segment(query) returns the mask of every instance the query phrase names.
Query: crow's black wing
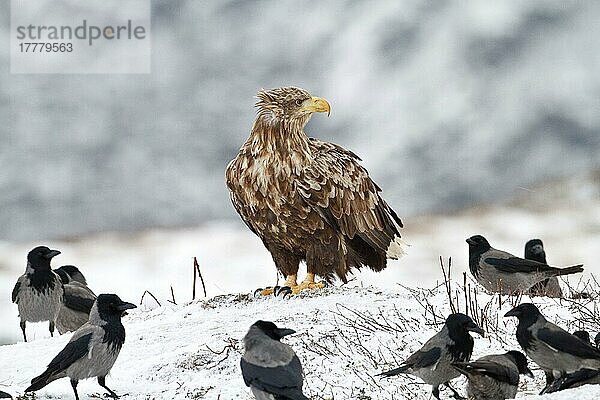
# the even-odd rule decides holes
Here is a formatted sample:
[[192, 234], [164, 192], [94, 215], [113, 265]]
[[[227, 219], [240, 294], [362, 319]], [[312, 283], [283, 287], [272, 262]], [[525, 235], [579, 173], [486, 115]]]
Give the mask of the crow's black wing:
[[600, 351], [589, 344], [584, 342], [575, 336], [563, 330], [558, 329], [554, 329], [551, 327], [546, 327], [538, 330], [537, 335], [539, 340], [556, 350], [578, 357], [590, 359], [600, 359]]
[[452, 363], [458, 370], [467, 375], [483, 375], [488, 376], [498, 381], [504, 382], [514, 386], [519, 384], [519, 375], [517, 371], [504, 365], [492, 361], [482, 360], [477, 360], [477, 361], [461, 363]]
[[52, 370], [54, 373], [63, 371], [75, 362], [86, 355], [89, 350], [89, 344], [92, 337], [92, 333], [80, 337], [74, 341], [70, 341], [60, 353], [52, 360], [48, 366], [48, 370]]
[[18, 280], [12, 292], [12, 301], [13, 303], [17, 303], [17, 299], [21, 284], [20, 280]]
[[500, 258], [489, 257], [482, 260], [486, 263], [494, 267], [500, 271], [508, 273], [530, 273], [541, 272], [555, 269], [555, 268], [536, 261], [524, 259], [517, 257], [513, 257], [504, 259]]
[[596, 370], [588, 369], [583, 369], [567, 375], [564, 377], [554, 381], [551, 385], [544, 393], [550, 393], [567, 389], [574, 387], [576, 385], [582, 385], [588, 383], [593, 384], [597, 384], [600, 376], [600, 371]]
[[94, 303], [96, 299], [92, 298], [86, 298], [70, 294], [64, 293], [64, 305], [68, 308], [77, 311], [83, 312], [89, 314]]
[[284, 396], [285, 399], [296, 400], [309, 400], [302, 392], [302, 386], [303, 382], [302, 373], [302, 368], [298, 357], [294, 355], [291, 361], [285, 365], [274, 367], [262, 367], [248, 362], [242, 358], [241, 363], [242, 374], [246, 385], [254, 387], [262, 391], [275, 395]]
[[441, 351], [441, 347], [433, 347], [425, 351], [423, 350], [419, 350], [410, 356], [400, 367], [384, 372], [378, 375], [388, 377], [397, 375], [401, 373], [405, 373], [408, 369], [416, 369], [428, 367], [435, 364], [440, 359]]
[[435, 364], [439, 359], [441, 355], [441, 347], [434, 347], [426, 351], [420, 350], [415, 353], [408, 358], [405, 363], [408, 366], [415, 369], [427, 367]]
[[46, 370], [46, 371], [37, 377], [32, 379], [31, 384], [24, 392], [29, 392], [39, 390], [55, 379], [57, 374], [59, 374], [81, 358], [85, 357], [89, 350], [89, 344], [92, 337], [93, 333], [89, 333], [67, 343], [64, 349], [51, 361]]

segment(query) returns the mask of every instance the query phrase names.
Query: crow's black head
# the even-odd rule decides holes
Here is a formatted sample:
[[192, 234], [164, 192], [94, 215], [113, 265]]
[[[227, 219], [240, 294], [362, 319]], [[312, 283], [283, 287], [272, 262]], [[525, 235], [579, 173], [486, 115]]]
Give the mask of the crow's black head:
[[279, 328], [272, 322], [259, 320], [252, 325], [257, 328], [272, 339], [279, 341], [282, 338], [288, 335], [296, 333], [291, 329]]
[[120, 317], [126, 314], [126, 310], [136, 308], [136, 305], [122, 301], [116, 294], [100, 294], [97, 298], [97, 304], [98, 312], [103, 320], [108, 320], [116, 316]]
[[520, 320], [525, 319], [531, 319], [536, 320], [541, 314], [538, 308], [534, 304], [530, 303], [522, 303], [505, 314], [505, 317], [516, 317]]
[[68, 284], [71, 280], [70, 276], [62, 269], [60, 268], [53, 271], [59, 276], [62, 283], [64, 284]]
[[514, 361], [520, 374], [524, 374], [530, 376], [528, 377], [534, 378], [532, 371], [528, 368], [528, 364], [526, 356], [522, 353], [518, 351], [513, 350], [506, 353], [507, 356], [511, 357]]
[[29, 251], [27, 258], [28, 264], [34, 269], [50, 269], [50, 263], [51, 259], [57, 255], [61, 254], [61, 252], [57, 250], [52, 250], [45, 246], [39, 246]]
[[514, 317], [518, 318], [517, 332], [516, 333], [517, 339], [522, 348], [528, 351], [531, 347], [534, 339], [532, 333], [529, 328], [538, 321], [538, 319], [543, 317], [538, 308], [534, 304], [528, 303], [522, 303], [505, 314], [505, 317]]
[[[54, 271], [62, 278], [64, 274], [68, 275], [69, 281], [76, 281], [81, 283], [87, 285], [85, 277], [77, 267], [73, 265], [64, 265]], [[62, 270], [63, 274], [60, 274]]]
[[445, 323], [451, 333], [466, 333], [470, 331], [480, 334], [482, 336], [484, 336], [484, 331], [468, 316], [464, 314], [460, 313], [456, 313], [448, 316]]
[[448, 350], [451, 356], [454, 361], [468, 361], [471, 356], [474, 344], [474, 341], [469, 332], [470, 331], [478, 333], [483, 336], [485, 332], [468, 316], [461, 313], [448, 315], [445, 324], [448, 330], [448, 334], [453, 343], [448, 346]]
[[525, 246], [524, 257], [526, 259], [532, 260], [544, 263], [546, 263], [546, 256], [543, 245], [542, 241], [539, 239], [532, 239], [527, 242]]
[[581, 340], [587, 343], [590, 343], [590, 333], [584, 330], [579, 330], [572, 333], [572, 334], [577, 337]]
[[479, 235], [475, 235], [465, 240], [469, 244], [469, 248], [472, 249], [479, 250], [483, 252], [489, 250], [491, 246], [490, 245], [489, 243], [483, 236]]

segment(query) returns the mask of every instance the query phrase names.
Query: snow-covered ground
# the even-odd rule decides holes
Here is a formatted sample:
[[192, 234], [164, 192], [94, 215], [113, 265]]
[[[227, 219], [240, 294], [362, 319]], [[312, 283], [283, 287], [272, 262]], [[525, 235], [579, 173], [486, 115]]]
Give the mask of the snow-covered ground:
[[[419, 302], [430, 301], [439, 317], [450, 312], [444, 291], [412, 293], [406, 287], [434, 288], [442, 279], [438, 256], [452, 257], [454, 282], [462, 282], [462, 273], [467, 268], [467, 246], [464, 239], [476, 233], [486, 235], [493, 245], [520, 255], [527, 240], [534, 237], [543, 238], [551, 265], [585, 264], [584, 282], [600, 271], [597, 256], [600, 240], [600, 174], [556, 182], [540, 188], [523, 188], [513, 201], [500, 206], [472, 209], [451, 215], [425, 216], [406, 220], [405, 238], [411, 245], [405, 258], [393, 262], [380, 274], [362, 270], [347, 286], [329, 288], [321, 294], [286, 300], [274, 298], [256, 299], [249, 295], [255, 288], [276, 283], [277, 278], [269, 255], [258, 240], [239, 222], [217, 222], [193, 229], [147, 231], [134, 234], [104, 233], [75, 239], [55, 240], [43, 243], [62, 251], [53, 265], [76, 264], [83, 270], [96, 293], [115, 292], [127, 301], [139, 303], [145, 289], [152, 292], [161, 303], [160, 308], [150, 296], [145, 297], [142, 306], [125, 319], [128, 340], [109, 380], [109, 386], [133, 399], [172, 398], [251, 399], [239, 373], [240, 340], [251, 323], [258, 319], [270, 319], [299, 332], [288, 340], [297, 351], [305, 366], [307, 392], [315, 399], [354, 399], [429, 398], [429, 389], [415, 380], [404, 378], [382, 381], [371, 377], [414, 351], [438, 328]], [[50, 339], [46, 324], [31, 324], [28, 332], [32, 342], [0, 346], [0, 389], [20, 393], [68, 340], [68, 335]], [[15, 343], [21, 340], [16, 306], [10, 303], [10, 293], [17, 278], [24, 271], [26, 251], [39, 243], [0, 242], [0, 341]], [[492, 318], [489, 338], [476, 340], [474, 356], [518, 347], [514, 338], [514, 323]], [[570, 330], [586, 328], [596, 333], [600, 327], [576, 324], [570, 303], [535, 299], [549, 317]], [[209, 296], [191, 304], [193, 256], [198, 256]], [[42, 399], [71, 396], [69, 383], [58, 381], [39, 393]], [[349, 321], [371, 321], [369, 314], [379, 321], [384, 317], [387, 322], [376, 329], [364, 331], [359, 340]], [[582, 388], [569, 394], [570, 399], [600, 399], [600, 389]], [[537, 381], [524, 378], [522, 395], [537, 393], [542, 385], [541, 373], [537, 373]], [[81, 394], [100, 392], [93, 381], [81, 383]], [[582, 287], [578, 277], [570, 277], [570, 285]], [[170, 304], [171, 285], [178, 305]], [[204, 297], [199, 282], [196, 297]], [[500, 314], [508, 310], [509, 304], [503, 304]], [[563, 399], [560, 394], [546, 398]], [[481, 296], [480, 306], [488, 299]], [[496, 316], [497, 303], [492, 312]]]
[[[108, 380], [108, 385], [125, 399], [252, 399], [250, 392], [244, 385], [239, 368], [242, 345], [240, 341], [250, 324], [259, 319], [275, 320], [280, 326], [293, 328], [298, 332], [286, 340], [295, 350], [303, 363], [305, 375], [305, 392], [313, 399], [430, 399], [430, 387], [413, 378], [380, 379], [376, 374], [394, 365], [420, 347], [425, 340], [439, 329], [440, 316], [450, 312], [445, 289], [411, 291], [404, 289], [386, 290], [370, 287], [332, 288], [293, 299], [255, 298], [246, 294], [220, 296], [183, 305], [168, 305], [151, 309], [144, 307], [134, 311], [123, 320], [127, 330], [127, 340]], [[1, 372], [0, 388], [20, 395], [31, 378], [42, 372], [49, 361], [66, 343], [68, 335], [56, 338], [39, 338], [31, 342], [0, 347]], [[499, 300], [479, 293], [479, 306], [483, 307], [489, 300], [493, 303], [487, 323], [483, 325], [489, 334], [484, 338], [475, 337], [474, 357], [519, 348], [515, 338], [515, 321], [505, 320], [500, 316], [511, 307], [510, 301], [504, 300], [501, 307], [497, 307]], [[550, 319], [559, 321], [566, 326], [564, 319], [573, 320], [566, 304], [551, 300], [533, 299]], [[52, 383], [37, 394], [38, 399], [71, 398], [72, 391], [68, 380], [63, 379]], [[538, 398], [551, 399], [598, 399], [600, 387], [585, 387], [578, 390]], [[543, 384], [543, 372], [534, 369], [536, 379], [523, 378], [519, 397], [533, 399]], [[93, 379], [79, 384], [79, 393], [88, 396], [102, 392]], [[464, 387], [464, 381], [458, 378], [454, 384], [461, 391]], [[431, 305], [437, 317], [433, 316], [427, 304]], [[459, 305], [464, 312], [464, 302], [458, 301]], [[445, 399], [450, 393], [442, 391]]]
[[[433, 287], [440, 278], [439, 256], [452, 257], [454, 271], [467, 271], [468, 249], [464, 239], [474, 234], [484, 234], [494, 246], [521, 256], [525, 241], [536, 236], [544, 240], [549, 262], [560, 266], [583, 262], [587, 273], [600, 273], [597, 251], [600, 246], [600, 172], [549, 184], [543, 187], [522, 189], [512, 202], [501, 206], [472, 209], [450, 215], [437, 215], [405, 219], [404, 237], [411, 245], [403, 259], [390, 262], [389, 267], [379, 274], [364, 270], [356, 274], [354, 283], [391, 289], [398, 283], [409, 286]], [[54, 266], [73, 264], [79, 266], [87, 277], [90, 286], [96, 293], [113, 292], [128, 300], [138, 302], [145, 290], [151, 291], [164, 305], [171, 296], [171, 285], [178, 304], [192, 299], [192, 257], [196, 255], [202, 269], [208, 296], [235, 293], [246, 293], [277, 282], [277, 276], [270, 256], [261, 243], [240, 221], [217, 222], [193, 229], [147, 231], [133, 234], [121, 233], [105, 233], [71, 239], [46, 241], [42, 243], [62, 251], [53, 261]], [[27, 252], [41, 242], [0, 242], [0, 314], [6, 322], [0, 326], [0, 343], [13, 343], [21, 339], [16, 306], [10, 302], [10, 294], [18, 276], [24, 272]], [[32, 326], [32, 338], [47, 337], [46, 326]], [[570, 278], [575, 284], [578, 278]], [[202, 294], [199, 284], [198, 293]]]

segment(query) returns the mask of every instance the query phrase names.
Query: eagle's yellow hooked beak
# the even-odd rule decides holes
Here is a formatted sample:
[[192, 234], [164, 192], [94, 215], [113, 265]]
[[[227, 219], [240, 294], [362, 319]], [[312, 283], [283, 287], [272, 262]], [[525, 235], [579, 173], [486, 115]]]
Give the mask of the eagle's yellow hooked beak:
[[311, 112], [327, 112], [328, 116], [330, 115], [330, 104], [324, 99], [317, 97], [312, 97], [303, 102], [302, 109]]

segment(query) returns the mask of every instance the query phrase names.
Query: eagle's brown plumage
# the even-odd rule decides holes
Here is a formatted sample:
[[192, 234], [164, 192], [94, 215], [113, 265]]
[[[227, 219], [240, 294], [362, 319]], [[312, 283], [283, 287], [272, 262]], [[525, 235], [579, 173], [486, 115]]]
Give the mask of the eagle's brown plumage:
[[403, 254], [399, 230], [403, 226], [399, 217], [379, 195], [381, 189], [372, 181], [367, 171], [357, 162], [361, 159], [352, 152], [334, 144], [307, 137], [303, 130], [313, 112], [329, 112], [329, 105], [325, 100], [313, 97], [302, 88], [284, 87], [258, 93], [257, 116], [250, 135], [226, 170], [226, 180], [234, 207], [251, 230], [260, 237], [272, 256], [278, 270], [287, 277], [297, 273], [300, 261], [306, 260], [307, 270], [328, 280], [335, 274], [346, 283], [348, 271], [365, 265], [376, 271], [384, 270], [387, 258], [396, 259]]

